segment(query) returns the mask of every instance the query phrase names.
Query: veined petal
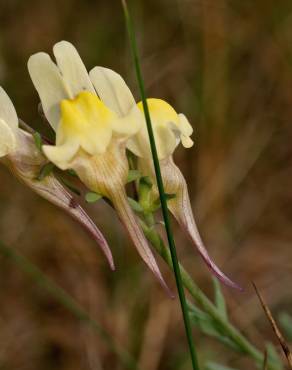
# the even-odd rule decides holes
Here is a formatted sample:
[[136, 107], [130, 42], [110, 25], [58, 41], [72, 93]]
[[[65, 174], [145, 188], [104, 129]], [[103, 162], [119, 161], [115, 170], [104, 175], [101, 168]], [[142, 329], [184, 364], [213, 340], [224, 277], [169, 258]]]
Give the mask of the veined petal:
[[165, 188], [167, 192], [176, 194], [176, 197], [168, 201], [168, 208], [181, 226], [184, 231], [198, 251], [200, 255], [212, 273], [216, 275], [219, 280], [227, 286], [240, 290], [243, 290], [239, 285], [234, 282], [223, 273], [215, 263], [210, 256], [201, 238], [194, 219], [190, 201], [186, 182], [182, 174], [171, 158], [170, 159], [162, 163], [161, 169], [164, 180]]
[[103, 102], [112, 110], [121, 117], [126, 116], [135, 104], [135, 100], [130, 90], [126, 84], [123, 78], [117, 73], [110, 69], [101, 67], [94, 67], [89, 73], [90, 78], [98, 94]]
[[7, 123], [14, 133], [15, 134], [16, 134], [18, 127], [18, 119], [16, 111], [13, 104], [11, 100], [5, 91], [1, 86], [0, 89], [0, 119], [1, 119]]
[[7, 155], [8, 154], [16, 149], [17, 145], [16, 137], [12, 129], [4, 120], [0, 119], [0, 158]]
[[74, 46], [70, 43], [66, 41], [61, 41], [54, 45], [53, 51], [59, 68], [61, 72], [67, 87], [70, 91], [70, 98], [72, 99], [82, 91], [87, 91], [95, 93], [95, 91], [92, 84], [85, 66], [77, 51]]
[[68, 141], [62, 145], [53, 146], [49, 145], [43, 145], [42, 149], [47, 158], [58, 167], [63, 170], [70, 168], [70, 163], [77, 152], [79, 148], [80, 144], [77, 140], [70, 140], [72, 141]]
[[31, 56], [28, 61], [28, 70], [33, 83], [39, 95], [45, 115], [54, 130], [57, 130], [60, 119], [60, 107], [59, 105], [60, 101], [69, 97], [69, 93], [65, 86], [59, 70], [55, 63], [53, 62], [48, 54], [41, 52]]

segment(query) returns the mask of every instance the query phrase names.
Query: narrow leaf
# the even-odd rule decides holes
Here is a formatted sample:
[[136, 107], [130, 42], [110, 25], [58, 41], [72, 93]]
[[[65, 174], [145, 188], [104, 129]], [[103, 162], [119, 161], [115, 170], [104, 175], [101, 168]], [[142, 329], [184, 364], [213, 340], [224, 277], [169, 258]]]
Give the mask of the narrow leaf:
[[224, 298], [220, 284], [217, 278], [213, 277], [214, 293], [215, 303], [223, 318], [227, 320], [228, 320], [228, 316], [227, 311], [225, 298]]
[[143, 176], [142, 178], [141, 176], [140, 183], [147, 185], [151, 188], [153, 185], [153, 184], [149, 176]]
[[205, 369], [203, 370], [237, 370], [234, 368], [227, 367], [213, 362], [209, 362], [205, 365]]
[[78, 176], [75, 170], [71, 169], [70, 169], [67, 171], [69, 175], [74, 177], [78, 177]]
[[139, 179], [141, 177], [141, 173], [137, 170], [129, 170], [127, 181], [127, 183], [129, 183]]
[[138, 202], [133, 199], [129, 197], [128, 196], [128, 200], [131, 207], [134, 211], [140, 213], [144, 211], [142, 207]]
[[42, 142], [42, 138], [40, 134], [41, 133], [35, 132], [34, 131], [33, 135], [32, 135], [36, 146], [41, 153], [42, 151], [42, 147], [43, 143]]
[[101, 199], [102, 197], [103, 196], [99, 194], [94, 192], [89, 192], [85, 195], [85, 199], [87, 203], [94, 203]]
[[272, 343], [268, 342], [267, 344], [266, 342], [266, 350], [265, 348], [266, 356], [266, 363], [272, 365], [273, 363], [274, 367], [276, 365], [279, 370], [283, 370], [283, 365], [276, 348], [275, 347]]
[[284, 330], [288, 340], [291, 341], [292, 341], [292, 316], [285, 312], [281, 312], [279, 316], [279, 321], [283, 329]]
[[262, 296], [258, 290], [255, 284], [253, 283], [254, 288], [262, 306], [267, 317], [278, 340], [287, 359], [288, 364], [290, 369], [292, 369], [292, 354], [288, 346], [286, 341], [283, 336], [274, 318], [273, 317], [271, 312], [269, 308], [265, 302]]
[[263, 370], [267, 370], [268, 368], [268, 361], [269, 363], [268, 358], [268, 353], [267, 348], [264, 352], [264, 357], [263, 366]]
[[37, 180], [41, 181], [47, 177], [49, 175], [50, 175], [53, 170], [54, 170], [55, 166], [53, 163], [49, 162], [50, 163], [45, 164], [41, 169], [37, 178]]

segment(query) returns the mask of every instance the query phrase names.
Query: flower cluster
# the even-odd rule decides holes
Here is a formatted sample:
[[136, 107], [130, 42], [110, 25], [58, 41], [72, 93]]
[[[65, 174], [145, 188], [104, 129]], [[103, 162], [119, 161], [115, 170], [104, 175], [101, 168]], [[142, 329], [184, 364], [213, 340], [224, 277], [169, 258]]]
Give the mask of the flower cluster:
[[[56, 139], [54, 145], [42, 144], [41, 152], [35, 147], [32, 135], [18, 128], [18, 119], [12, 103], [4, 91], [0, 89], [0, 158], [24, 182], [39, 194], [50, 201], [64, 208], [88, 228], [93, 228], [94, 234], [113, 268], [113, 262], [110, 250], [104, 238], [79, 205], [75, 203], [75, 207], [70, 207], [71, 196], [52, 174], [41, 180], [37, 180], [37, 173], [45, 163], [50, 162], [62, 171], [74, 170], [81, 181], [89, 190], [108, 200], [113, 206], [142, 258], [166, 290], [168, 289], [140, 225], [139, 218], [135, 213], [126, 192], [129, 171], [134, 169], [141, 175], [135, 178], [138, 195], [136, 200], [131, 200], [141, 207], [144, 216], [154, 212], [158, 197], [158, 193], [143, 108], [141, 102], [137, 104], [131, 92], [122, 77], [112, 70], [101, 67], [95, 67], [88, 73], [76, 49], [69, 42], [61, 41], [54, 46], [55, 63], [48, 54], [42, 52], [31, 56], [28, 62], [28, 69], [33, 83], [39, 95], [44, 115], [54, 131]], [[147, 99], [166, 192], [172, 195], [168, 201], [169, 209], [188, 235], [209, 267], [225, 284], [235, 287], [235, 283], [225, 276], [210, 258], [198, 232], [192, 212], [186, 181], [171, 157], [180, 142], [186, 149], [194, 145], [191, 137], [193, 130], [185, 115], [179, 114], [165, 101], [158, 99]], [[145, 191], [140, 191], [147, 178], [147, 204], [145, 205]], [[134, 158], [135, 168], [129, 166], [129, 151]]]

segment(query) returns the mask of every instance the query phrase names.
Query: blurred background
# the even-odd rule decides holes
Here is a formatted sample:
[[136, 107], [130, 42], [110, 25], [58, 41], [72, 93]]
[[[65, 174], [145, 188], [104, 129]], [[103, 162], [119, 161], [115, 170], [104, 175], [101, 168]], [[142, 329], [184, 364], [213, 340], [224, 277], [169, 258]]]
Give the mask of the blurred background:
[[[232, 321], [261, 349], [267, 341], [277, 343], [251, 286], [251, 280], [256, 282], [276, 318], [292, 313], [292, 189], [292, 2], [288, 0], [269, 1], [265, 0], [131, 0], [129, 4], [135, 23], [148, 95], [165, 99], [180, 112], [184, 112], [194, 127], [194, 147], [187, 150], [177, 149], [175, 157], [188, 182], [198, 227], [210, 253], [223, 270], [246, 288], [243, 294], [223, 288]], [[117, 268], [112, 274], [98, 248], [85, 232], [65, 214], [37, 196], [18, 182], [5, 168], [0, 167], [0, 239], [30, 259], [85, 307], [91, 315], [134, 355], [143, 370], [190, 369], [190, 365], [178, 300], [170, 301], [140, 259], [112, 210], [102, 201], [85, 207], [106, 236], [112, 248]], [[30, 55], [39, 51], [51, 52], [53, 44], [63, 39], [70, 41], [77, 47], [88, 69], [96, 65], [107, 66], [122, 74], [139, 100], [120, 1], [80, 1], [0, 0], [0, 82], [14, 101], [19, 116], [33, 127], [48, 135], [53, 135], [42, 122], [37, 110], [38, 98], [27, 73], [26, 63]], [[118, 359], [97, 335], [83, 325], [33, 282], [10, 261], [0, 257], [0, 370], [32, 370], [123, 369]], [[194, 329], [201, 362], [213, 360], [237, 369], [253, 368], [250, 362]], [[212, 295], [212, 281], [208, 271], [179, 228], [174, 224], [179, 257], [199, 285], [207, 294]], [[175, 289], [173, 277], [161, 259], [157, 257], [167, 282]]]

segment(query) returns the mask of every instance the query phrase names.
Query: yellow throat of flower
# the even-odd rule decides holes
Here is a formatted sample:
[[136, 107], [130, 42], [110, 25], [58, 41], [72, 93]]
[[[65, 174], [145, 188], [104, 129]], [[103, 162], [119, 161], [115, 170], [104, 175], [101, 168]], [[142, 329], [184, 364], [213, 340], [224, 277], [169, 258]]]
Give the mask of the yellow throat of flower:
[[116, 114], [106, 107], [106, 105], [99, 99], [97, 95], [87, 91], [83, 91], [77, 95], [74, 99], [66, 99], [61, 101], [60, 105], [61, 115], [61, 119], [57, 135], [57, 145], [62, 145], [69, 141], [78, 142], [79, 146], [90, 154], [104, 153], [112, 135], [112, 122], [116, 120], [117, 118]]

